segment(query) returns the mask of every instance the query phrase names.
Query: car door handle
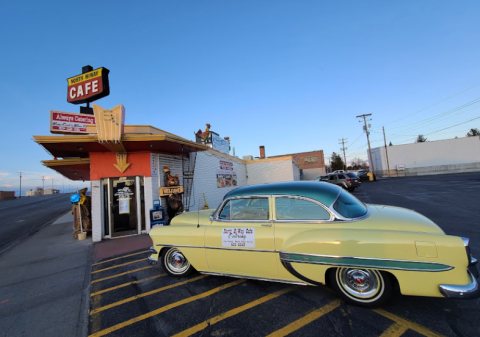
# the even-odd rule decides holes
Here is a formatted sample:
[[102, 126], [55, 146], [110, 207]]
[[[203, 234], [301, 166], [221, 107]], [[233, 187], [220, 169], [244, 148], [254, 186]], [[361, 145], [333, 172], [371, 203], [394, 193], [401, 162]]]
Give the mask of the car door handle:
[[262, 224], [261, 226], [271, 227], [273, 225], [271, 224]]

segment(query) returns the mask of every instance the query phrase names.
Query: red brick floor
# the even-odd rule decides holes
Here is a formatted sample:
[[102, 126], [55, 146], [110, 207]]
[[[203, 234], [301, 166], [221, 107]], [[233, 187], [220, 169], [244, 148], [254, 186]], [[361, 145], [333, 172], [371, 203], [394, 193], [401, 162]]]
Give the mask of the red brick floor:
[[125, 254], [130, 252], [139, 250], [144, 249], [148, 250], [149, 247], [152, 246], [152, 241], [148, 235], [138, 235], [126, 237], [111, 239], [106, 239], [100, 242], [95, 243], [93, 247], [93, 260], [94, 262], [115, 256]]

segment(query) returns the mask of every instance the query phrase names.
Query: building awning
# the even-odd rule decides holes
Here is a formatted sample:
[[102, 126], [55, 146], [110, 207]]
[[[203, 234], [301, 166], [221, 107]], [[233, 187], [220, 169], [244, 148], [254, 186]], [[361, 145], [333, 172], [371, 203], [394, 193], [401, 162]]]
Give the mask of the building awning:
[[[127, 152], [136, 152], [145, 151], [162, 153], [174, 155], [182, 155], [182, 153], [204, 151], [211, 148], [205, 145], [191, 141], [182, 138], [164, 134], [147, 135], [143, 134], [123, 134], [121, 140]], [[74, 136], [33, 136], [34, 140], [48, 151], [53, 156], [59, 158], [73, 158], [71, 157], [85, 158], [89, 158], [89, 152], [104, 152], [108, 151], [103, 145], [99, 143], [97, 135], [78, 135]]]
[[73, 180], [77, 180], [86, 181], [90, 180], [90, 158], [74, 158], [72, 159], [48, 160], [42, 161], [43, 165], [56, 171], [67, 178]]

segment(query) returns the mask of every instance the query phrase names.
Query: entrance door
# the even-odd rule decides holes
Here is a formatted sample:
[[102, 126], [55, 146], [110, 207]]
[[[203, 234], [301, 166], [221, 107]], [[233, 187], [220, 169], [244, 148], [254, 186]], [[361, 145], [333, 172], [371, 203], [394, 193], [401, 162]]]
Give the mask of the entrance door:
[[110, 178], [110, 200], [111, 212], [110, 214], [111, 236], [115, 237], [128, 235], [139, 234], [139, 225], [141, 225], [141, 215], [138, 214], [139, 209], [140, 195], [137, 190], [139, 190], [136, 177], [123, 177], [119, 178]]

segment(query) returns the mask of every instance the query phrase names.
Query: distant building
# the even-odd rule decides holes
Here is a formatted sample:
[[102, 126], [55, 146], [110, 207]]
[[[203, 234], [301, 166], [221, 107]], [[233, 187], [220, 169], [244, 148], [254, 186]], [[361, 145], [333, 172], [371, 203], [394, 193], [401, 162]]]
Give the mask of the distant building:
[[15, 192], [13, 191], [0, 191], [0, 201], [3, 200], [15, 199]]
[[26, 196], [38, 196], [43, 195], [43, 190], [42, 188], [38, 188], [34, 190], [32, 189], [31, 189], [28, 191], [26, 191]]
[[296, 164], [297, 164], [300, 170], [301, 175], [300, 180], [312, 180], [317, 177], [321, 175], [325, 175], [326, 173], [323, 150], [316, 150], [318, 151], [303, 152], [301, 153], [287, 154], [279, 156], [271, 156], [266, 158], [273, 158], [287, 156], [291, 156]]
[[47, 195], [52, 194], [56, 194], [60, 193], [60, 190], [58, 189], [45, 189], [45, 193], [43, 194]]
[[469, 137], [441, 140], [390, 146], [387, 147], [388, 159], [388, 167], [385, 147], [372, 148], [372, 155], [376, 176], [388, 176], [388, 168], [390, 169], [390, 176], [408, 176], [442, 174], [469, 172], [480, 172], [480, 136]]

